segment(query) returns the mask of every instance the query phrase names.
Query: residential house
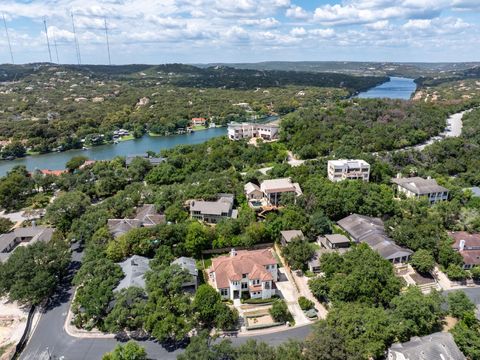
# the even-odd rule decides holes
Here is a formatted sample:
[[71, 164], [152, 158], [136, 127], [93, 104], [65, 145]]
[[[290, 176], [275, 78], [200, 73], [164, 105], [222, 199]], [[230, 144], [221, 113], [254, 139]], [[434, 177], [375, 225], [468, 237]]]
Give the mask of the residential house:
[[318, 237], [316, 242], [320, 245], [320, 249], [316, 250], [314, 256], [308, 262], [308, 267], [310, 271], [316, 273], [320, 272], [320, 259], [322, 255], [327, 253], [336, 252], [342, 254], [348, 251], [351, 243], [349, 239], [345, 236], [340, 234], [326, 234], [328, 235]]
[[135, 158], [142, 158], [148, 160], [152, 166], [158, 165], [166, 161], [166, 158], [160, 157], [150, 157], [148, 154], [144, 153], [145, 154], [128, 155], [126, 158], [126, 167], [130, 166], [130, 165]]
[[192, 118], [191, 121], [192, 126], [205, 126], [207, 121], [207, 119], [202, 117], [198, 117], [196, 118]]
[[443, 201], [448, 200], [449, 190], [446, 188], [439, 185], [436, 180], [429, 177], [426, 179], [419, 177], [402, 178], [399, 174], [397, 177], [392, 179], [391, 182], [397, 185], [397, 194], [403, 194], [409, 198], [427, 198], [431, 204], [435, 203], [439, 201]]
[[187, 272], [191, 276], [191, 280], [182, 284], [183, 289], [192, 289], [194, 292], [197, 288], [198, 280], [198, 270], [196, 266], [196, 262], [195, 259], [188, 257], [179, 257], [170, 264], [173, 265], [177, 265]]
[[454, 239], [454, 243], [452, 244], [452, 248], [459, 252], [463, 259], [463, 269], [470, 269], [476, 266], [480, 266], [480, 233], [476, 233], [472, 234], [464, 231], [459, 231], [457, 232], [448, 232], [449, 236]]
[[412, 337], [409, 342], [393, 344], [388, 350], [388, 360], [460, 360], [466, 360], [466, 358], [457, 346], [451, 333], [447, 332], [438, 332], [433, 334], [421, 337]]
[[328, 161], [327, 171], [329, 181], [336, 182], [346, 180], [360, 180], [368, 182], [370, 173], [370, 164], [363, 160], [351, 160], [341, 159], [339, 160], [332, 160]]
[[36, 172], [34, 173], [40, 174], [44, 176], [49, 176], [47, 175], [54, 176], [59, 176], [68, 172], [68, 170], [58, 170], [42, 169], [38, 169], [34, 171]]
[[374, 250], [378, 252], [383, 258], [395, 263], [407, 263], [413, 252], [409, 249], [398, 246], [393, 240], [388, 237], [384, 229], [384, 224], [381, 219], [355, 214], [351, 215], [338, 221], [337, 223], [342, 229], [348, 233], [352, 240], [358, 243], [366, 243]]
[[223, 299], [238, 299], [245, 295], [251, 298], [258, 298], [267, 299], [272, 297], [276, 292], [274, 283], [278, 280], [278, 273], [277, 262], [273, 254], [271, 249], [249, 250], [236, 251], [232, 248], [230, 254], [212, 259], [212, 265], [209, 271], [209, 279], [212, 284], [219, 292]]
[[302, 194], [302, 191], [298, 183], [292, 183], [291, 178], [282, 178], [278, 179], [264, 180], [260, 185], [260, 190], [262, 191], [264, 198], [268, 205], [274, 206], [278, 206], [282, 195], [285, 194], [292, 194], [298, 196]]
[[261, 191], [259, 186], [253, 183], [249, 182], [248, 183], [244, 185], [244, 190], [247, 200], [261, 200], [263, 197], [263, 192]]
[[261, 138], [265, 140], [273, 140], [278, 138], [279, 126], [275, 124], [268, 124], [248, 123], [230, 123], [228, 126], [228, 138], [231, 140], [238, 140], [254, 138]]
[[119, 263], [125, 276], [118, 284], [114, 291], [119, 291], [125, 288], [132, 287], [132, 286], [139, 287], [143, 289], [146, 287], [145, 276], [146, 272], [150, 270], [150, 259], [142, 256], [134, 255], [124, 261]]
[[107, 225], [111, 234], [116, 238], [124, 234], [134, 228], [147, 227], [151, 227], [156, 225], [166, 223], [165, 216], [156, 212], [154, 204], [146, 204], [136, 209], [136, 214], [134, 218], [118, 219], [108, 219]]
[[41, 241], [46, 242], [50, 241], [53, 235], [54, 229], [52, 228], [40, 226], [30, 226], [28, 227], [22, 227], [16, 228], [9, 233], [3, 234], [0, 235], [0, 262], [5, 262], [10, 256], [14, 249], [18, 246], [26, 245], [30, 245], [36, 242]]
[[219, 194], [217, 201], [191, 200], [190, 203], [190, 214], [191, 218], [203, 221], [210, 224], [215, 224], [224, 219], [231, 218], [235, 219], [238, 215], [238, 210], [234, 209], [233, 210], [234, 198], [233, 194]]
[[281, 242], [282, 246], [285, 246], [293, 240], [296, 239], [301, 239], [303, 240], [305, 238], [303, 232], [300, 230], [286, 230], [280, 232], [281, 236]]

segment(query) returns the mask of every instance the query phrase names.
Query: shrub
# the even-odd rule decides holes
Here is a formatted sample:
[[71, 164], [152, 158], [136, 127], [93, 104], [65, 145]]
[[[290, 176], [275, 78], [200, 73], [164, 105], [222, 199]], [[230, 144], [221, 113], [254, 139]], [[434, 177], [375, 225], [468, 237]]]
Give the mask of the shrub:
[[273, 319], [277, 322], [282, 322], [284, 323], [288, 321], [291, 322], [293, 321], [293, 317], [291, 313], [289, 311], [287, 305], [284, 300], [279, 299], [274, 302], [271, 309], [269, 309], [269, 312]]
[[310, 300], [303, 296], [301, 296], [298, 300], [299, 305], [300, 307], [303, 311], [307, 311], [315, 307], [313, 301]]

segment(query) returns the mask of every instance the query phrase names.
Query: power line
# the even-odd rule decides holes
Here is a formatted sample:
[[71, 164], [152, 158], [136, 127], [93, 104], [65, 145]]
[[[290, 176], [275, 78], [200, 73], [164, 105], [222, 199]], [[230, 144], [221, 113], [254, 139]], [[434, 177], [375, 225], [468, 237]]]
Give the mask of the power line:
[[3, 12], [3, 19], [5, 30], [6, 35], [9, 48], [11, 59], [12, 64], [14, 64], [14, 59], [11, 45], [10, 40], [10, 39], [6, 22], [5, 15]]
[[106, 40], [108, 55], [108, 60], [110, 66], [111, 64], [111, 58], [110, 53], [109, 40], [108, 33], [107, 22], [106, 17], [104, 17], [104, 21], [105, 29]]
[[75, 50], [76, 48], [77, 61], [80, 66], [81, 63], [81, 58], [79, 44], [76, 33], [74, 18], [74, 15], [72, 11], [71, 15], [72, 23], [72, 27], [74, 36]]
[[51, 52], [49, 39], [48, 34], [46, 22], [46, 21], [45, 17], [43, 21], [44, 23], [45, 32], [47, 44], [49, 54], [49, 58], [51, 64], [52, 62], [52, 57]]

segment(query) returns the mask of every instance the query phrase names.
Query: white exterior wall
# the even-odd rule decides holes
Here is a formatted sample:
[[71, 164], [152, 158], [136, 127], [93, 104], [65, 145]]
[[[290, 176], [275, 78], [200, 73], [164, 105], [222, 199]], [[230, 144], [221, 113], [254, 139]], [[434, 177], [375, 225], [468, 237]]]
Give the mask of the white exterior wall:
[[273, 126], [258, 124], [243, 123], [241, 124], [232, 124], [228, 126], [228, 138], [232, 140], [236, 140], [247, 139], [255, 137], [260, 137], [270, 139], [277, 138], [278, 134], [279, 127]]
[[448, 200], [448, 196], [449, 192], [439, 192], [431, 193], [424, 195], [420, 195], [420, 196], [413, 192], [399, 185], [397, 187], [398, 193], [403, 193], [408, 198], [415, 198], [426, 197], [430, 202], [431, 203], [435, 203], [439, 201], [444, 201]]
[[339, 161], [328, 161], [328, 165], [327, 170], [329, 180], [335, 182], [342, 181], [348, 179], [358, 179], [369, 182], [370, 170], [370, 165], [364, 162], [359, 162], [360, 168], [352, 169], [348, 166], [348, 162], [346, 161], [342, 164], [335, 164]]

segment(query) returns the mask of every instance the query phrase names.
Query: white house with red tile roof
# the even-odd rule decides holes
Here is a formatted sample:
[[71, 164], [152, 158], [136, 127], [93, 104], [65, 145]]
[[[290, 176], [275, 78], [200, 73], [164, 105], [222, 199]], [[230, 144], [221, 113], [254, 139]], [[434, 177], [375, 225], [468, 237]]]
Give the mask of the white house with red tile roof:
[[223, 299], [240, 299], [243, 293], [249, 293], [251, 298], [258, 298], [267, 299], [272, 297], [276, 292], [274, 284], [278, 279], [278, 271], [277, 262], [273, 254], [271, 249], [251, 250], [245, 250], [237, 251], [233, 248], [229, 255], [222, 256], [212, 259], [212, 265], [209, 271], [209, 277], [212, 284], [220, 293]]

